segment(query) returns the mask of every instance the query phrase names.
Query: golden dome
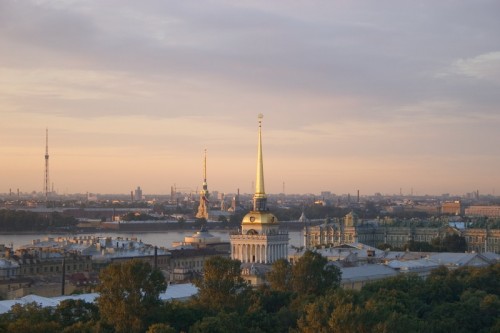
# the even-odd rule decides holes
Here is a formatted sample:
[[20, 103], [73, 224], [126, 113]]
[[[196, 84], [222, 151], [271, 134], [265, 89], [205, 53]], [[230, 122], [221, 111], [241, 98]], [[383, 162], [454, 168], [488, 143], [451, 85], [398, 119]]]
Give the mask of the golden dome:
[[279, 223], [277, 217], [273, 214], [269, 212], [265, 211], [252, 211], [247, 214], [243, 217], [242, 224], [247, 224], [251, 225], [258, 224], [275, 224]]

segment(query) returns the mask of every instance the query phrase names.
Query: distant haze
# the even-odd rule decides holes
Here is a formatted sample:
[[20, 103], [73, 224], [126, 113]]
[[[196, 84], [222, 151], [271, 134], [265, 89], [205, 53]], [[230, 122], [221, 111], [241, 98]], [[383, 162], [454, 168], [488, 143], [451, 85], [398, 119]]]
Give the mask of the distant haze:
[[42, 191], [44, 174], [45, 128], [49, 128], [50, 181], [58, 192], [128, 193], [140, 185], [145, 194], [167, 194], [175, 183], [178, 188], [199, 189], [202, 183], [203, 151], [207, 149], [208, 190], [253, 192], [257, 144], [257, 114], [263, 113], [263, 146], [266, 192], [285, 193], [318, 193], [323, 190], [338, 193], [396, 193], [413, 191], [420, 194], [463, 193], [477, 190], [486, 195], [500, 188], [500, 1], [329, 1], [180, 1], [150, 0], [136, 1], [4, 0], [0, 2], [0, 190]]

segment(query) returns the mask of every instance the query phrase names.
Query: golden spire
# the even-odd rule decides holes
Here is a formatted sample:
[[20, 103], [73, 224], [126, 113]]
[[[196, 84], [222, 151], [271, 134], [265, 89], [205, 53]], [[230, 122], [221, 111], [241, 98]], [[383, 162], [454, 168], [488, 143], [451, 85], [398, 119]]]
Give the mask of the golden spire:
[[209, 211], [209, 194], [207, 182], [207, 170], [206, 166], [207, 156], [207, 152], [205, 148], [204, 153], [203, 178], [203, 181], [202, 188], [200, 191], [200, 201], [197, 214], [196, 215], [197, 218], [203, 218], [208, 221], [209, 214], [208, 209]]
[[203, 185], [206, 186], [207, 184], [207, 170], [206, 165], [207, 155], [207, 151], [205, 148], [204, 153], [204, 160], [203, 177], [204, 180]]
[[254, 211], [259, 211], [266, 210], [266, 197], [264, 185], [264, 178], [262, 150], [262, 135], [261, 126], [263, 115], [259, 113], [258, 118], [259, 125], [258, 140], [257, 165], [256, 180], [255, 186], [254, 203]]

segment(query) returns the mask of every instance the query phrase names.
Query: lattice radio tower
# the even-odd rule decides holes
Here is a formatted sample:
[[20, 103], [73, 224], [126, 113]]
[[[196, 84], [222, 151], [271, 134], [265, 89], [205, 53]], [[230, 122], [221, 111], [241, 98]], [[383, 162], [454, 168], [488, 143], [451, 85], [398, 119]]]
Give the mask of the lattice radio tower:
[[48, 144], [48, 128], [46, 128], [46, 143], [45, 162], [45, 166], [44, 185], [44, 192], [46, 204], [48, 202], [49, 188], [49, 163]]

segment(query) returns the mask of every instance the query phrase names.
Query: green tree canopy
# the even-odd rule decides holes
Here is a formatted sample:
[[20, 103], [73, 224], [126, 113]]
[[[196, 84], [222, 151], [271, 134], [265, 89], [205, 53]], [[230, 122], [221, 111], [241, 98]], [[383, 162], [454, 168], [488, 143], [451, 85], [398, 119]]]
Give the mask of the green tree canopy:
[[301, 295], [320, 295], [325, 293], [330, 289], [335, 289], [340, 285], [341, 277], [341, 272], [339, 268], [333, 265], [328, 265], [328, 260], [320, 254], [309, 250], [307, 250], [304, 254], [292, 267], [292, 279], [291, 284], [293, 291]]
[[281, 291], [291, 291], [292, 272], [292, 268], [289, 262], [285, 259], [279, 259], [273, 263], [271, 270], [267, 274], [266, 278], [272, 290]]
[[97, 287], [100, 294], [97, 301], [101, 318], [105, 323], [113, 325], [116, 332], [139, 332], [143, 331], [147, 324], [153, 310], [160, 305], [159, 294], [166, 290], [166, 284], [162, 273], [158, 270], [153, 269], [149, 263], [136, 259], [122, 263], [113, 263], [101, 271], [100, 276], [101, 284]]
[[0, 330], [11, 333], [36, 333], [57, 332], [61, 329], [61, 325], [57, 321], [51, 308], [44, 307], [34, 302], [24, 305], [17, 304], [12, 307], [10, 311], [2, 316], [0, 321], [1, 325], [0, 325], [4, 330]]
[[245, 290], [247, 286], [241, 276], [241, 262], [238, 260], [233, 260], [225, 257], [215, 256], [205, 261], [203, 277], [194, 281], [199, 290], [198, 295], [198, 300], [202, 305], [217, 311], [222, 309], [233, 308], [239, 304], [240, 298], [240, 294]]

